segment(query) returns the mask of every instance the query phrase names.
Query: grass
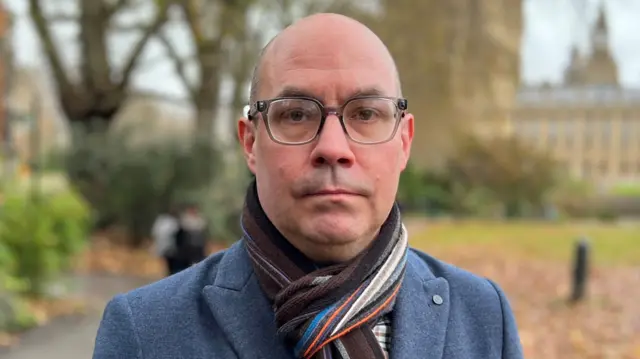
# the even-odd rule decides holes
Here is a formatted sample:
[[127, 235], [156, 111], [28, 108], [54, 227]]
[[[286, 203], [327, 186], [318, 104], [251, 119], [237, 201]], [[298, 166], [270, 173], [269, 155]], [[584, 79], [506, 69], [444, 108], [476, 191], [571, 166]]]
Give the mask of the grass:
[[525, 259], [535, 259], [567, 262], [572, 259], [575, 242], [582, 237], [586, 237], [591, 245], [592, 257], [596, 265], [627, 265], [640, 266], [640, 225], [636, 224], [623, 225], [594, 223], [571, 223], [472, 221], [455, 221], [451, 222], [428, 222], [425, 228], [411, 235], [411, 246], [433, 253], [442, 253], [466, 251], [488, 251], [501, 253]]

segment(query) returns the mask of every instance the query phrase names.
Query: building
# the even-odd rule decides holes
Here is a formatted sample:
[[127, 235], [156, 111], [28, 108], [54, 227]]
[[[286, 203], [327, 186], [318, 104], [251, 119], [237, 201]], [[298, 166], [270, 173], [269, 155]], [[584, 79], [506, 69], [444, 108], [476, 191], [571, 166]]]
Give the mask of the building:
[[512, 117], [512, 131], [527, 141], [551, 153], [559, 160], [563, 162], [575, 177], [589, 181], [604, 188], [624, 183], [640, 182], [640, 88], [625, 88], [620, 85], [617, 65], [609, 47], [609, 36], [605, 8], [602, 8], [591, 34], [592, 50], [590, 56], [584, 56], [576, 49], [572, 49], [570, 63], [564, 74], [564, 83], [559, 86], [524, 87], [519, 90], [516, 109]]

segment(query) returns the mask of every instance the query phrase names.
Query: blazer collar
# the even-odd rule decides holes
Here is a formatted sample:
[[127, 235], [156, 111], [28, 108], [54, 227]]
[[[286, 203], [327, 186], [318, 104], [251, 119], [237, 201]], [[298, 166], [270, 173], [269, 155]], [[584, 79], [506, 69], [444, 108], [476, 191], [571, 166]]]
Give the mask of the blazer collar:
[[242, 240], [233, 245], [227, 250], [217, 267], [217, 272], [211, 274], [215, 276], [213, 284], [205, 286], [203, 290], [204, 298], [210, 309], [215, 320], [233, 347], [239, 358], [293, 358], [292, 353], [275, 334], [277, 330], [273, 311], [256, 278], [253, 274], [253, 269]]
[[[227, 250], [217, 267], [216, 273], [210, 274], [215, 278], [212, 284], [204, 287], [203, 295], [215, 319], [240, 358], [293, 358], [292, 353], [276, 335], [276, 327], [273, 311], [256, 278], [249, 258], [245, 248], [244, 240], [239, 240]], [[427, 264], [413, 251], [409, 250], [406, 273], [394, 307], [392, 326], [391, 359], [415, 358], [419, 357], [442, 358], [450, 307], [449, 285], [446, 279], [435, 276]]]

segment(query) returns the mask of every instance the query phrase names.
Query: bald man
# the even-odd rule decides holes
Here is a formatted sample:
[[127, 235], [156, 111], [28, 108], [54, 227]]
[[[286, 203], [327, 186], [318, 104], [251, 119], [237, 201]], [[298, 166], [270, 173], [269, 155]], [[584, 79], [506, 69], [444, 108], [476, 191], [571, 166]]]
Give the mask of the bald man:
[[248, 167], [256, 178], [248, 188], [241, 220], [244, 236], [231, 247], [178, 274], [112, 299], [107, 306], [96, 339], [94, 359], [296, 358], [319, 359], [445, 358], [460, 359], [523, 358], [514, 317], [502, 290], [494, 282], [462, 270], [409, 247], [408, 234], [395, 201], [400, 176], [409, 159], [415, 121], [402, 94], [394, 60], [380, 39], [363, 25], [347, 17], [331, 14], [318, 14], [303, 19], [283, 31], [263, 51], [254, 72], [248, 116], [238, 121], [238, 134]]

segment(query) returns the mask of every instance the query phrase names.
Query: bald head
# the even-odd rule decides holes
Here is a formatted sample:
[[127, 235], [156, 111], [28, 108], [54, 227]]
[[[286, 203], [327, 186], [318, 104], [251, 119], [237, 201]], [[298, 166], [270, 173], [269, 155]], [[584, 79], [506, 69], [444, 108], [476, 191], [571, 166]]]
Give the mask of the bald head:
[[379, 37], [363, 24], [353, 19], [343, 15], [328, 13], [320, 13], [303, 18], [286, 28], [269, 42], [261, 51], [256, 62], [252, 78], [250, 96], [250, 104], [264, 97], [261, 90], [265, 79], [271, 80], [279, 75], [272, 72], [274, 65], [282, 64], [308, 66], [308, 63], [303, 63], [306, 56], [315, 53], [316, 57], [330, 57], [335, 61], [326, 61], [325, 67], [333, 66], [339, 68], [349, 61], [354, 58], [364, 58], [374, 63], [380, 68], [380, 72], [390, 73], [395, 79], [395, 85], [394, 96], [401, 96], [400, 80], [395, 63], [389, 51]]

